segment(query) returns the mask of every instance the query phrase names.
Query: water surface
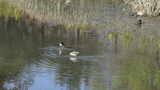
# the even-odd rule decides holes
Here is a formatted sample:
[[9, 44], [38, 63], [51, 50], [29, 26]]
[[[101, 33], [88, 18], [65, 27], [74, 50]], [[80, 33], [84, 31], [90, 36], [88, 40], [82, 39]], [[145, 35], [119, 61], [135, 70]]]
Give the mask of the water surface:
[[[35, 13], [42, 13], [39, 15], [45, 16], [46, 14], [61, 20], [58, 16], [63, 17], [62, 21], [67, 19], [69, 24], [71, 20], [78, 22], [80, 21], [95, 22], [103, 26], [99, 28], [91, 28], [87, 30], [76, 28], [67, 29], [63, 24], [51, 25], [53, 26], [33, 23], [27, 23], [24, 21], [16, 21], [10, 18], [7, 22], [4, 18], [0, 18], [0, 89], [5, 90], [159, 90], [160, 77], [159, 68], [160, 63], [159, 60], [159, 49], [158, 47], [159, 43], [158, 39], [159, 35], [159, 18], [154, 18], [140, 17], [144, 20], [144, 24], [139, 26], [135, 24], [138, 17], [129, 16], [129, 13], [125, 11], [124, 5], [120, 2], [109, 0], [92, 1], [88, 0], [85, 3], [84, 0], [76, 0], [66, 7], [64, 0], [47, 1], [47, 0], [28, 0], [27, 3], [21, 2], [24, 7], [18, 7], [31, 10]], [[76, 50], [80, 52], [80, 56], [74, 57], [70, 56], [69, 52]], [[57, 43], [64, 42], [65, 47], [62, 51]], [[57, 5], [52, 6], [53, 2]]]

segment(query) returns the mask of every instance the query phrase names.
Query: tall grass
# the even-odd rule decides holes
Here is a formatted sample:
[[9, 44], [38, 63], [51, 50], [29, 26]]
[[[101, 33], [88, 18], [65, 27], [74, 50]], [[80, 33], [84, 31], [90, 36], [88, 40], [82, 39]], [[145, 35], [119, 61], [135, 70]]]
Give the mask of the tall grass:
[[8, 17], [13, 17], [17, 20], [21, 18], [22, 16], [22, 10], [14, 7], [12, 6], [8, 3], [4, 1], [0, 1], [0, 16], [3, 17], [3, 16], [7, 18]]
[[[74, 27], [80, 28], [83, 29], [89, 29], [87, 28], [92, 27], [97, 28], [95, 27], [100, 26], [104, 23], [100, 23], [102, 22], [91, 20], [94, 18], [101, 17], [102, 20], [104, 18], [102, 18], [105, 14], [104, 15], [106, 7], [107, 6], [111, 7], [112, 1], [113, 0], [20, 0], [20, 3], [19, 0], [15, 0], [13, 3], [12, 0], [7, 0], [12, 3], [11, 4], [23, 9], [24, 11], [28, 13], [35, 18], [42, 22], [52, 23], [57, 24], [62, 24], [66, 26], [67, 28]], [[70, 3], [67, 3], [68, 2]]]
[[131, 49], [129, 50], [139, 49], [138, 51], [144, 52], [146, 51], [152, 53], [152, 51], [155, 52], [155, 51], [160, 49], [160, 41], [159, 39], [160, 35], [151, 34], [146, 32], [143, 30], [129, 30], [125, 31], [115, 32], [110, 32], [107, 34], [107, 38], [113, 42], [114, 45], [114, 40], [117, 39], [119, 40], [119, 47], [124, 48]]

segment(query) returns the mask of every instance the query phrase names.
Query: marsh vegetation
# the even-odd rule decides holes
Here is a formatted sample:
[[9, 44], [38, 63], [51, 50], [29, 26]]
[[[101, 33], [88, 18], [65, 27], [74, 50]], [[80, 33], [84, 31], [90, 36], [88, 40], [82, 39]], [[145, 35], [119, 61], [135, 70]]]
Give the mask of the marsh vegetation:
[[[38, 90], [42, 89], [47, 90], [160, 90], [160, 44], [159, 17], [144, 17], [142, 16], [138, 17], [130, 15], [126, 4], [120, 0], [0, 0], [0, 89], [5, 90]], [[146, 9], [142, 4], [144, 0], [125, 0], [126, 3], [133, 2], [138, 2], [137, 7], [141, 6], [144, 8], [147, 15], [154, 16], [158, 16], [158, 6], [157, 2], [151, 3], [157, 5]], [[69, 53], [75, 50], [80, 52], [79, 56], [71, 57]], [[64, 45], [64, 50], [59, 49], [58, 43], [63, 41]], [[144, 23], [137, 24], [139, 18]], [[60, 51], [62, 55], [58, 55]]]
[[159, 16], [160, 14], [160, 1], [158, 0], [122, 0], [126, 3], [130, 5], [128, 6], [130, 6], [132, 11], [136, 13], [141, 12], [144, 14], [142, 15], [151, 16]]

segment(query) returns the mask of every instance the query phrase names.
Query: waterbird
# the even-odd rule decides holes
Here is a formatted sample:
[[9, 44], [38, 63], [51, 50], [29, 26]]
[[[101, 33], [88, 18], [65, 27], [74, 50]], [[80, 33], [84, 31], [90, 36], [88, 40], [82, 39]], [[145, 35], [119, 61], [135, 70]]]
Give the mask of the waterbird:
[[64, 43], [62, 42], [59, 43], [58, 54], [61, 55], [62, 55], [62, 52], [64, 48]]
[[135, 24], [140, 26], [145, 23], [143, 21], [140, 17], [139, 20], [138, 18]]
[[71, 56], [78, 56], [80, 52], [76, 51], [73, 51], [68, 54]]
[[143, 23], [142, 19], [138, 19], [136, 24], [139, 25], [141, 25]]
[[64, 47], [64, 43], [62, 42], [60, 42], [59, 45], [60, 47]]
[[[64, 50], [64, 44], [65, 43], [61, 42], [59, 44], [60, 49], [59, 47], [59, 55], [63, 54], [62, 53], [63, 48]], [[71, 56], [78, 56], [80, 52], [73, 50], [75, 51], [72, 51], [68, 54]]]

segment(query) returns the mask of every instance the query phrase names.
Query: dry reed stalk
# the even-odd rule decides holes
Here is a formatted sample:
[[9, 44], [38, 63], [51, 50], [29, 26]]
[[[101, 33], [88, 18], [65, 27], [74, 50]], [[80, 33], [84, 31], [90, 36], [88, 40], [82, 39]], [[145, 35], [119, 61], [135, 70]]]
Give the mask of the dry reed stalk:
[[138, 14], [140, 12], [144, 14], [142, 15], [152, 16], [156, 16], [160, 15], [160, 0], [122, 0], [127, 4], [131, 6], [132, 13], [133, 12], [134, 12]]

